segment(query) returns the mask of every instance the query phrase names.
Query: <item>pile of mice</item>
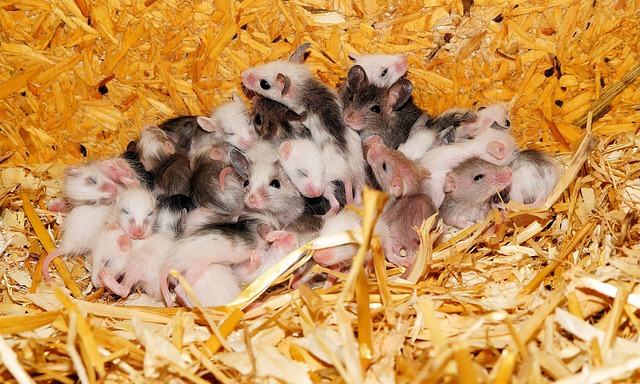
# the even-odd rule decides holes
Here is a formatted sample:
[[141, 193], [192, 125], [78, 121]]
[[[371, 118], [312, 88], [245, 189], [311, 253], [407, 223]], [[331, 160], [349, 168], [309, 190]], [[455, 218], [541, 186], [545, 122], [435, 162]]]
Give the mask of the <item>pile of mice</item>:
[[[169, 271], [175, 270], [185, 278], [196, 299], [206, 306], [225, 305], [240, 293], [242, 284], [251, 283], [295, 248], [317, 237], [361, 227], [361, 217], [344, 206], [361, 206], [363, 186], [377, 188], [391, 195], [375, 228], [388, 262], [410, 269], [421, 239], [414, 228], [436, 213], [448, 227], [464, 228], [484, 219], [492, 209], [506, 210], [509, 200], [533, 207], [541, 206], [558, 181], [559, 167], [552, 157], [535, 149], [519, 151], [513, 138], [506, 105], [498, 103], [477, 110], [451, 109], [433, 118], [412, 102], [413, 84], [405, 78], [407, 59], [402, 55], [357, 55], [344, 84], [336, 91], [314, 76], [303, 63], [308, 44], [303, 44], [288, 58], [249, 68], [241, 75], [245, 93], [253, 98], [251, 113], [240, 96], [216, 108], [210, 116], [182, 116], [144, 127], [138, 139], [119, 157], [66, 168], [62, 197], [51, 202], [50, 209], [69, 213], [63, 223], [61, 245], [43, 260], [43, 276], [49, 281], [48, 265], [59, 255], [90, 255], [92, 285], [126, 298], [134, 286], [173, 307], [172, 289], [181, 305], [194, 306], [193, 298]], [[312, 261], [337, 270], [346, 266], [355, 252], [355, 244], [315, 251]], [[294, 278], [294, 285], [302, 281], [332, 284], [332, 277], [308, 272], [310, 268], [301, 268]]]

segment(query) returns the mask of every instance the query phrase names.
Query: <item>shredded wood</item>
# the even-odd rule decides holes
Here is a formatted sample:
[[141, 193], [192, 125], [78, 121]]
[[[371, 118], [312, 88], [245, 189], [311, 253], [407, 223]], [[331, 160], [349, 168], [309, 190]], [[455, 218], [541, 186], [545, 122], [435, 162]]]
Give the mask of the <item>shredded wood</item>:
[[[0, 1], [0, 177], [1, 227], [0, 377], [3, 382], [254, 382], [568, 382], [640, 382], [639, 312], [640, 202], [640, 80], [640, 22], [638, 1], [452, 1], [403, 2], [290, 0], [120, 2], [109, 0]], [[349, 53], [405, 53], [416, 104], [434, 116], [451, 107], [471, 108], [497, 102], [509, 103], [514, 136], [520, 148], [536, 148], [558, 156], [567, 172], [543, 209], [513, 207], [503, 221], [497, 213], [466, 230], [448, 234], [446, 242], [434, 244], [435, 235], [422, 226], [419, 267], [403, 280], [402, 270], [385, 263], [376, 239], [372, 240], [375, 268], [367, 275], [358, 263], [329, 290], [291, 289], [286, 283], [274, 285], [305, 252], [296, 253], [227, 308], [203, 309], [164, 308], [141, 293], [122, 300], [92, 289], [84, 258], [64, 259], [68, 272], [51, 285], [40, 282], [38, 261], [57, 237], [62, 215], [46, 210], [47, 204], [59, 194], [63, 167], [120, 154], [143, 126], [181, 115], [205, 115], [241, 89], [240, 73], [250, 66], [285, 57], [303, 42], [311, 42], [309, 63], [320, 79], [333, 86], [342, 83], [350, 64]], [[358, 240], [366, 239], [375, 215], [368, 213]], [[365, 211], [375, 212], [376, 197], [367, 197]], [[348, 236], [315, 241], [340, 243]], [[68, 292], [63, 280], [75, 286]]]

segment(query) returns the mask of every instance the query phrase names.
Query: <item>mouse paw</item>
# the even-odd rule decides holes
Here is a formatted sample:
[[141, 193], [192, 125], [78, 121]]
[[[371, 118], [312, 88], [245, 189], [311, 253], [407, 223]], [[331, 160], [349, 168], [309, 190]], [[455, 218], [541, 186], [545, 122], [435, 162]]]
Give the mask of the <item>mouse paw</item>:
[[271, 246], [286, 247], [293, 247], [297, 245], [297, 236], [294, 234], [286, 231], [280, 230], [272, 231], [265, 236], [265, 240], [273, 244]]
[[57, 212], [65, 212], [67, 211], [67, 207], [63, 198], [57, 198], [53, 200], [52, 200], [48, 208], [50, 211]]
[[126, 252], [130, 249], [132, 244], [131, 239], [125, 234], [121, 234], [123, 235], [118, 236], [117, 243], [119, 248], [122, 252]]
[[385, 255], [387, 260], [392, 263], [398, 266], [408, 268], [406, 267], [410, 267], [413, 263], [415, 259], [411, 256], [401, 256], [399, 252], [390, 252]]

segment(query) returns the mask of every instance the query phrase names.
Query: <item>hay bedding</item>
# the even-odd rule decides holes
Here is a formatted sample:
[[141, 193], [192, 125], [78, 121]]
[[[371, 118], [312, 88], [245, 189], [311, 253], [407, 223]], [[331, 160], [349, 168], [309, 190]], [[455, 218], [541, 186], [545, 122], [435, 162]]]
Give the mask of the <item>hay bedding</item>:
[[[499, 3], [485, 2], [376, 2], [262, 1], [226, 2], [32, 0], [0, 3], [0, 126], [2, 130], [2, 296], [0, 326], [0, 375], [4, 381], [127, 381], [226, 382], [279, 380], [291, 382], [547, 382], [634, 382], [639, 380], [638, 313], [638, 204], [640, 200], [638, 134], [640, 89], [638, 83], [640, 3], [631, 1], [576, 2], [571, 1]], [[334, 86], [346, 72], [349, 52], [406, 53], [417, 104], [435, 115], [452, 106], [468, 107], [502, 101], [510, 102], [514, 134], [521, 148], [539, 148], [559, 155], [568, 169], [545, 209], [515, 210], [499, 226], [491, 217], [432, 249], [433, 234], [422, 231], [423, 245], [418, 258], [421, 268], [405, 282], [397, 269], [386, 269], [378, 256], [375, 273], [366, 280], [356, 267], [329, 291], [290, 290], [281, 285], [260, 296], [264, 304], [245, 313], [155, 308], [142, 295], [115, 303], [110, 296], [87, 290], [87, 274], [81, 259], [69, 260], [69, 280], [78, 283], [71, 293], [59, 285], [34, 284], [38, 259], [50, 245], [45, 232], [55, 235], [60, 218], [44, 208], [58, 191], [63, 166], [120, 153], [143, 125], [177, 115], [206, 114], [240, 86], [239, 73], [249, 66], [285, 56], [303, 41], [313, 42], [310, 63], [324, 81]], [[375, 197], [367, 199], [370, 215], [376, 208]], [[25, 201], [34, 202], [36, 220]]]

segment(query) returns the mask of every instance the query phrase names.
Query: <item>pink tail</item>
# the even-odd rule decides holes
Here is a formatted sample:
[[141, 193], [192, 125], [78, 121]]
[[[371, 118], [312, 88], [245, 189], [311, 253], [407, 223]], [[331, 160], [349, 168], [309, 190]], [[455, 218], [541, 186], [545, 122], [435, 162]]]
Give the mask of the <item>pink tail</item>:
[[56, 249], [47, 255], [43, 261], [42, 266], [42, 270], [43, 276], [46, 281], [51, 281], [53, 280], [50, 275], [49, 272], [49, 266], [52, 261], [57, 257], [63, 255], [63, 253], [60, 248], [56, 248]]

